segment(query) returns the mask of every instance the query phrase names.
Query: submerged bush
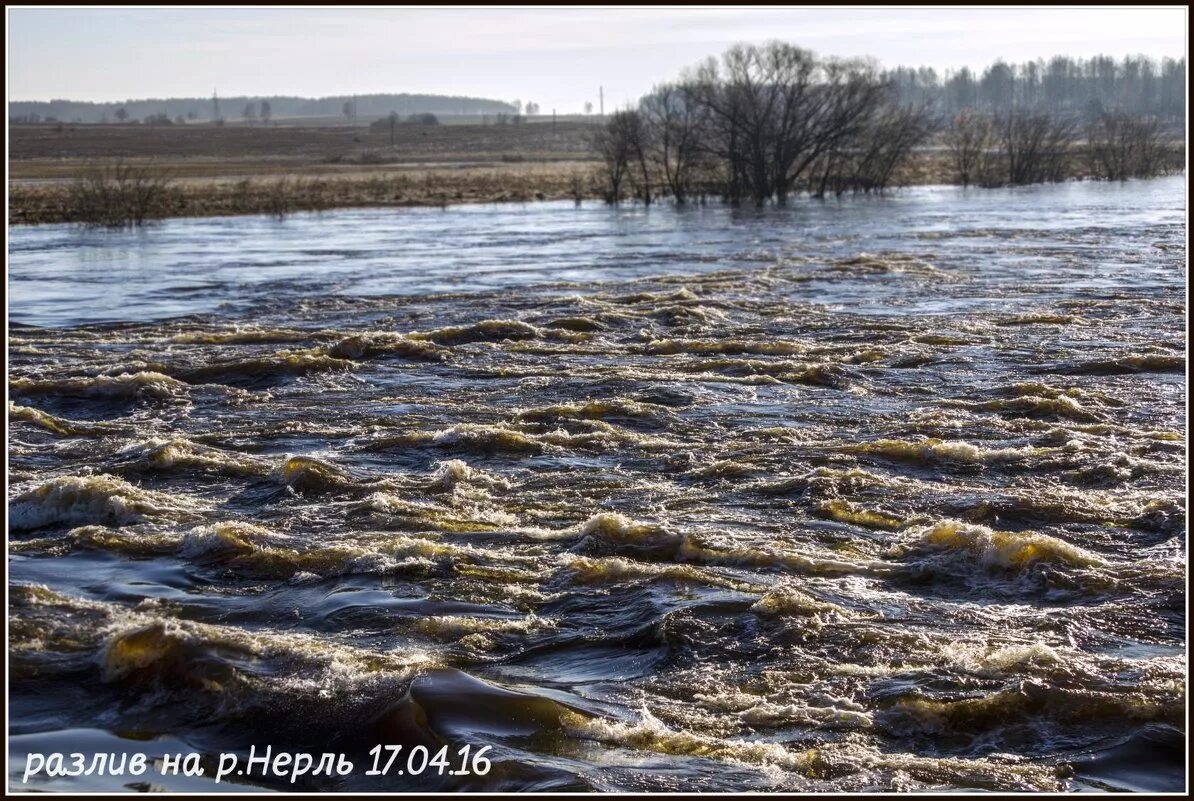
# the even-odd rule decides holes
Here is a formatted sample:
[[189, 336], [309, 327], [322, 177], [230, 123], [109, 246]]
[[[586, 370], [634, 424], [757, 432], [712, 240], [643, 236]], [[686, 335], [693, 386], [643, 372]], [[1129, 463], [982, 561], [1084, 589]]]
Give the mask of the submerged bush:
[[148, 220], [167, 216], [173, 178], [166, 172], [146, 166], [133, 166], [118, 162], [112, 165], [94, 168], [75, 180], [68, 194], [69, 215], [71, 219], [88, 227], [120, 228], [141, 226]]
[[1135, 117], [1125, 114], [1104, 114], [1088, 128], [1089, 156], [1092, 177], [1120, 181], [1136, 177], [1147, 177], [1167, 172], [1166, 149], [1158, 119], [1150, 117]]

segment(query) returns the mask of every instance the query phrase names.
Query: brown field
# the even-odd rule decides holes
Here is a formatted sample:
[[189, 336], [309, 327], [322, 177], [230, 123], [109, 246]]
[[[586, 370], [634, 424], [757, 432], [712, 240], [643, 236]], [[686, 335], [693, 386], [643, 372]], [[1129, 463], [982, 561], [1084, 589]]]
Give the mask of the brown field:
[[171, 168], [206, 175], [243, 175], [258, 171], [326, 170], [339, 166], [445, 163], [456, 164], [531, 161], [573, 161], [593, 158], [588, 145], [592, 124], [572, 122], [509, 125], [396, 125], [392, 147], [389, 130], [373, 131], [363, 126], [233, 126], [187, 125], [165, 126], [127, 125], [15, 125], [10, 128], [10, 178], [21, 179], [72, 177], [68, 172], [80, 162], [99, 159], [153, 160]]
[[343, 125], [273, 125], [269, 126], [21, 125], [10, 126], [9, 224], [71, 221], [68, 197], [71, 182], [89, 170], [118, 161], [131, 165], [150, 165], [174, 178], [168, 203], [161, 216], [194, 216], [312, 210], [339, 207], [390, 205], [439, 205], [469, 202], [522, 201], [596, 196], [600, 188], [592, 181], [596, 163], [587, 143], [593, 123], [572, 120], [511, 125], [450, 124], [435, 126], [397, 125], [391, 147], [390, 131]]

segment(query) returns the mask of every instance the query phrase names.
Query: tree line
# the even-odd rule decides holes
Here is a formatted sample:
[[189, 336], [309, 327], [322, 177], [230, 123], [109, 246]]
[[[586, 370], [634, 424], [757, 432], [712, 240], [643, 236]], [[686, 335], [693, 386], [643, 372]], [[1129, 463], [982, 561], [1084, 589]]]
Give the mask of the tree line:
[[1065, 181], [1080, 172], [1093, 179], [1116, 180], [1154, 176], [1178, 168], [1158, 118], [1118, 112], [1104, 112], [1085, 125], [1077, 118], [1044, 112], [1010, 111], [1003, 114], [988, 114], [967, 108], [954, 117], [942, 136], [957, 182], [964, 186], [973, 185], [988, 187]]
[[966, 109], [975, 109], [991, 114], [1005, 114], [1014, 109], [1082, 117], [1088, 122], [1094, 122], [1105, 113], [1126, 113], [1139, 116], [1151, 116], [1174, 122], [1184, 120], [1186, 90], [1185, 59], [1164, 58], [1159, 60], [1137, 55], [1117, 60], [1108, 56], [1079, 59], [1061, 56], [1015, 64], [997, 61], [978, 73], [966, 67], [941, 74], [931, 68], [898, 67], [883, 73], [902, 103], [926, 104], [942, 115], [952, 116]]
[[[515, 106], [504, 101], [482, 98], [402, 93], [308, 98], [293, 96], [232, 96], [220, 98], [226, 109], [243, 110], [252, 105], [259, 109], [264, 102], [274, 117], [340, 116], [345, 103], [351, 101], [361, 117], [380, 117], [394, 111], [404, 115], [426, 113], [443, 115], [512, 113]], [[152, 116], [162, 116], [174, 120], [212, 120], [214, 116], [211, 97], [130, 100], [123, 102], [99, 103], [66, 100], [34, 101], [13, 101], [9, 103], [9, 119], [13, 122], [71, 122], [94, 123], [119, 120], [117, 114], [122, 109], [127, 120], [142, 120]]]
[[783, 205], [797, 191], [820, 197], [850, 193], [880, 193], [908, 178], [914, 152], [939, 138], [958, 183], [988, 186], [1064, 180], [1078, 172], [1073, 145], [1081, 138], [1086, 144], [1086, 175], [1116, 179], [1161, 172], [1168, 162], [1159, 118], [1105, 109], [1092, 117], [1072, 112], [974, 105], [948, 116], [930, 97], [910, 97], [896, 80], [869, 60], [826, 58], [782, 41], [761, 45], [739, 45], [686, 71], [679, 80], [659, 85], [633, 107], [614, 112], [592, 138], [601, 160], [606, 197], [611, 203], [630, 196], [648, 204], [666, 195], [680, 204], [715, 196], [730, 204]]

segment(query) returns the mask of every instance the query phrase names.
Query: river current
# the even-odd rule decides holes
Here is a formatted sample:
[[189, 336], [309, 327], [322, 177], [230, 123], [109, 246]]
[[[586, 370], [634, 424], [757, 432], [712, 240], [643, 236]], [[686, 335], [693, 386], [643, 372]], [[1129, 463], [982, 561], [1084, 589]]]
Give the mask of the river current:
[[[574, 207], [571, 203], [169, 221], [121, 234], [48, 226], [9, 229], [9, 620], [11, 765], [32, 751], [246, 753], [253, 744], [291, 752], [344, 752], [364, 765], [375, 743], [490, 746], [487, 775], [300, 778], [299, 790], [1181, 790], [1185, 782], [1186, 653], [1186, 203], [1181, 179], [976, 191], [937, 188], [771, 210]], [[142, 789], [127, 777], [77, 776], [37, 784], [53, 790]], [[291, 789], [287, 779], [215, 786], [201, 777], [156, 778], [165, 789]]]

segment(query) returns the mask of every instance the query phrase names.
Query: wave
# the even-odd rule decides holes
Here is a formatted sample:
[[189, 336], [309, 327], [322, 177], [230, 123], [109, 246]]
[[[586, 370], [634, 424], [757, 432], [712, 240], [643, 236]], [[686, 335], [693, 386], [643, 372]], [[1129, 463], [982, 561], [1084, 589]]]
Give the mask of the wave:
[[1024, 681], [1018, 688], [987, 694], [977, 698], [943, 699], [915, 696], [903, 698], [877, 715], [875, 720], [886, 730], [895, 735], [914, 733], [937, 735], [964, 732], [990, 736], [1004, 726], [1027, 723], [1035, 719], [1058, 723], [1093, 725], [1121, 725], [1125, 721], [1150, 722], [1161, 721], [1180, 725], [1185, 709], [1184, 694], [1170, 691], [1106, 691], [1064, 688], [1034, 681]]
[[270, 472], [270, 465], [262, 460], [198, 444], [184, 438], [154, 438], [147, 441], [126, 446], [119, 453], [134, 460], [133, 466], [142, 470], [170, 471], [179, 468], [197, 469], [202, 471], [235, 476], [264, 476]]
[[1099, 567], [1109, 564], [1102, 557], [1052, 536], [1031, 532], [1014, 532], [996, 531], [985, 526], [954, 521], [943, 521], [934, 525], [913, 529], [905, 543], [895, 547], [893, 554], [899, 556], [920, 553], [945, 553], [965, 556], [985, 566], [1007, 569], [1024, 569], [1038, 563], [1056, 564], [1080, 568]]
[[676, 369], [690, 372], [722, 374], [739, 378], [747, 378], [766, 383], [784, 383], [843, 388], [848, 386], [849, 376], [841, 365], [826, 363], [809, 363], [784, 360], [771, 361], [752, 359], [721, 358], [687, 362], [676, 365]]
[[121, 525], [155, 519], [184, 519], [194, 515], [200, 508], [197, 502], [188, 498], [144, 489], [111, 475], [100, 474], [93, 476], [70, 476], [56, 478], [21, 493], [9, 501], [9, 528], [17, 531], [30, 530], [58, 524], [90, 524]]
[[475, 343], [508, 340], [518, 340], [543, 338], [543, 329], [521, 321], [513, 320], [491, 319], [468, 325], [444, 327], [425, 332], [417, 332], [409, 335], [412, 340], [428, 340], [436, 344], [450, 346]]
[[328, 356], [340, 359], [357, 360], [391, 355], [426, 361], [445, 361], [450, 351], [434, 343], [416, 339], [406, 335], [384, 332], [367, 332], [346, 337], [325, 349]]
[[910, 441], [894, 439], [882, 439], [845, 447], [846, 451], [875, 455], [904, 460], [927, 462], [953, 462], [965, 464], [999, 464], [1019, 462], [1033, 457], [1051, 453], [1050, 449], [1026, 447], [987, 448], [964, 441], [927, 438], [919, 441]]
[[229, 360], [177, 372], [178, 376], [187, 383], [210, 383], [248, 382], [273, 379], [284, 376], [300, 376], [318, 372], [351, 370], [357, 366], [353, 361], [329, 355], [317, 350], [279, 351], [268, 356]]
[[239, 327], [229, 330], [189, 331], [169, 336], [168, 341], [177, 344], [249, 344], [293, 342], [306, 340], [312, 336], [312, 332], [293, 329], [267, 329], [251, 327]]
[[584, 716], [574, 713], [564, 714], [562, 719], [565, 731], [572, 736], [655, 753], [715, 759], [761, 766], [773, 766], [800, 773], [809, 773], [816, 763], [815, 750], [794, 750], [780, 744], [756, 741], [723, 739], [679, 729], [670, 728], [644, 708], [638, 722], [625, 722]]
[[661, 580], [705, 585], [750, 592], [755, 589], [753, 584], [715, 573], [697, 566], [682, 564], [664, 564], [648, 563], [616, 556], [597, 557], [566, 555], [564, 559], [564, 569], [570, 573], [573, 580], [580, 583], [631, 582]]
[[512, 486], [509, 481], [472, 466], [460, 459], [452, 459], [437, 463], [434, 474], [424, 488], [429, 492], [446, 492], [451, 493], [460, 492], [467, 489], [475, 491], [480, 490], [480, 494], [488, 494], [484, 491], [496, 489], [507, 490]]
[[882, 511], [863, 508], [844, 500], [835, 499], [823, 502], [817, 507], [818, 514], [839, 522], [849, 523], [866, 528], [872, 528], [893, 531], [899, 530], [906, 525], [906, 521], [901, 517]]
[[340, 467], [316, 458], [307, 456], [292, 456], [285, 460], [275, 471], [274, 476], [283, 484], [298, 492], [313, 493], [352, 490], [361, 488], [358, 482]]
[[[456, 533], [482, 532], [506, 529], [516, 526], [518, 521], [515, 516], [501, 510], [489, 509], [479, 505], [470, 505], [463, 509], [446, 509], [426, 503], [410, 501], [389, 492], [379, 491], [352, 505], [351, 509], [356, 512], [386, 515], [390, 524], [397, 522], [410, 529], [422, 529]], [[456, 484], [457, 491], [464, 484]]]
[[1055, 418], [1092, 423], [1106, 421], [1106, 415], [1095, 409], [1084, 406], [1072, 396], [1062, 394], [1055, 397], [1046, 397], [1030, 395], [1023, 395], [1013, 398], [971, 402], [963, 401], [944, 401], [943, 405], [952, 406], [980, 411], [992, 411], [1036, 418]]
[[845, 618], [854, 616], [841, 606], [818, 599], [807, 593], [791, 587], [782, 587], [767, 592], [751, 606], [751, 611], [764, 616], [789, 616], [816, 617], [827, 614]]
[[136, 399], [146, 398], [160, 400], [178, 399], [186, 396], [190, 389], [187, 383], [158, 372], [142, 371], [134, 373], [55, 379], [36, 379], [23, 377], [12, 379], [9, 384], [10, 391], [19, 394], [34, 394]]
[[1131, 354], [1112, 358], [1079, 362], [1048, 368], [1042, 368], [1042, 372], [1050, 372], [1080, 375], [1118, 375], [1142, 373], [1184, 373], [1186, 368], [1186, 359], [1183, 355], [1149, 353], [1151, 354]]
[[423, 617], [416, 621], [413, 627], [415, 631], [434, 637], [457, 640], [477, 634], [487, 635], [496, 634], [524, 634], [557, 628], [558, 624], [555, 620], [544, 618], [532, 614], [524, 617], [510, 618], [452, 615], [444, 615]]
[[607, 326], [600, 321], [591, 317], [583, 316], [555, 318], [546, 323], [544, 327], [571, 331], [577, 333], [589, 333], [606, 330]]
[[958, 276], [939, 268], [924, 260], [910, 254], [898, 253], [881, 253], [877, 254], [861, 253], [854, 257], [835, 262], [830, 269], [836, 272], [857, 275], [880, 274], [902, 274], [948, 281], [958, 280]]
[[803, 344], [796, 342], [777, 340], [719, 339], [655, 339], [643, 346], [643, 352], [652, 355], [689, 354], [703, 355], [712, 354], [796, 355], [804, 353], [807, 349]]
[[711, 547], [690, 534], [673, 531], [659, 524], [635, 521], [618, 513], [599, 513], [578, 526], [558, 531], [528, 532], [536, 539], [574, 539], [573, 552], [589, 555], [614, 555], [652, 561], [686, 562], [722, 566], [750, 566], [788, 570], [815, 575], [859, 574], [886, 571], [886, 567], [878, 562], [856, 563], [765, 548], [743, 547]]
[[9, 419], [23, 421], [43, 429], [62, 436], [87, 436], [105, 433], [114, 430], [113, 425], [100, 423], [84, 423], [55, 416], [32, 407], [18, 405], [10, 401], [8, 407]]
[[605, 450], [627, 446], [653, 450], [674, 447], [675, 443], [665, 439], [623, 430], [602, 421], [593, 421], [592, 430], [579, 433], [572, 433], [562, 428], [554, 430], [533, 430], [536, 426], [515, 427], [487, 424], [463, 423], [435, 431], [403, 433], [376, 438], [363, 445], [364, 450], [373, 451], [405, 446], [432, 447], [461, 450], [484, 455], [489, 454], [533, 455], [551, 452], [565, 452], [571, 450]]
[[540, 408], [524, 410], [518, 413], [518, 419], [530, 421], [553, 421], [562, 419], [583, 420], [617, 419], [621, 418], [635, 420], [656, 420], [670, 416], [671, 412], [666, 406], [620, 398], [613, 398], [604, 400], [591, 400], [583, 403], [561, 404]]
[[872, 487], [892, 487], [897, 482], [883, 476], [858, 468], [850, 468], [845, 470], [823, 467], [818, 467], [803, 475], [761, 482], [755, 486], [759, 492], [771, 495], [799, 493], [820, 497], [834, 498], [841, 494], [855, 492]]
[[789, 703], [779, 702], [760, 696], [738, 691], [711, 694], [697, 693], [692, 697], [700, 704], [719, 713], [728, 715], [753, 728], [784, 728], [792, 726], [810, 726], [818, 729], [839, 730], [865, 730], [873, 727], [873, 717], [858, 705], [842, 699], [837, 699], [843, 706], [815, 706], [802, 701]]

